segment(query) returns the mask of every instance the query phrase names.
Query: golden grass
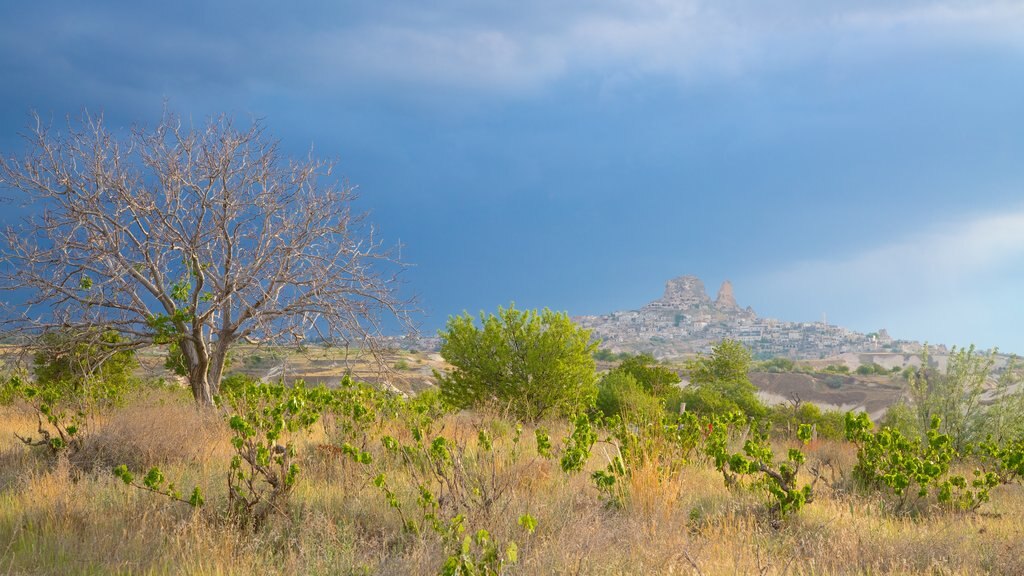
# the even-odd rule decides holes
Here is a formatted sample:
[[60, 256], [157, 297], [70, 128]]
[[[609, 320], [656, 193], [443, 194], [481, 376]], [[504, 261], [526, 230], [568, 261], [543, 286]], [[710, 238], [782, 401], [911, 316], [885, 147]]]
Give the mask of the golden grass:
[[140, 470], [153, 466], [182, 462], [197, 465], [226, 457], [230, 450], [228, 430], [217, 414], [199, 410], [189, 402], [167, 391], [145, 391], [133, 402], [102, 419], [84, 439], [82, 450], [74, 456], [74, 464], [85, 469], [109, 469], [119, 464], [127, 464], [131, 469]]
[[[447, 557], [442, 540], [428, 531], [416, 536], [402, 532], [398, 517], [368, 480], [382, 469], [408, 505], [415, 499], [410, 473], [374, 443], [374, 465], [367, 469], [316, 446], [330, 440], [319, 430], [299, 449], [303, 472], [287, 516], [276, 517], [258, 534], [240, 532], [224, 519], [224, 477], [230, 452], [225, 429], [184, 403], [162, 395], [143, 396], [102, 420], [85, 446], [103, 466], [76, 467], [76, 462], [53, 463], [8, 438], [12, 432], [34, 428], [34, 419], [16, 408], [0, 406], [0, 574], [433, 574]], [[608, 506], [592, 485], [588, 474], [607, 463], [598, 447], [585, 472], [566, 477], [555, 462], [534, 456], [533, 427], [523, 430], [521, 457], [510, 457], [514, 427], [490, 415], [465, 413], [445, 417], [434, 429], [462, 443], [467, 460], [483, 461], [475, 435], [482, 426], [494, 437], [494, 482], [507, 484], [500, 513], [488, 515], [470, 506], [466, 522], [471, 530], [486, 528], [498, 542], [516, 541], [520, 560], [510, 574], [705, 574], [835, 575], [847, 574], [1024, 574], [1024, 489], [1019, 486], [1000, 486], [979, 515], [936, 514], [915, 519], [886, 514], [878, 500], [822, 487], [813, 503], [781, 525], [773, 521], [756, 492], [726, 490], [718, 473], [700, 465], [686, 465], [671, 474], [645, 464], [628, 479], [628, 496], [622, 508]], [[198, 514], [181, 504], [124, 486], [107, 471], [117, 458], [141, 468], [158, 463], [181, 486], [202, 485], [207, 494], [208, 506]], [[847, 474], [855, 457], [846, 445], [820, 442], [809, 450], [809, 461], [826, 460]], [[516, 520], [527, 511], [539, 521], [536, 533], [527, 536]], [[567, 432], [561, 424], [547, 423], [556, 442]]]

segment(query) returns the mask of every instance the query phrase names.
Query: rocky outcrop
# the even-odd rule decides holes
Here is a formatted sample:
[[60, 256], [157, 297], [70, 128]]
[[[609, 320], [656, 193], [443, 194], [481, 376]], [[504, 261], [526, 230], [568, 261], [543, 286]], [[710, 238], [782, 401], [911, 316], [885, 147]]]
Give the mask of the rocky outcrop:
[[732, 285], [730, 281], [726, 280], [722, 284], [719, 290], [714, 304], [716, 309], [723, 310], [737, 310], [739, 307], [735, 299]]
[[730, 281], [723, 282], [714, 301], [707, 295], [704, 283], [696, 276], [681, 276], [667, 281], [663, 296], [637, 310], [626, 310], [603, 315], [577, 317], [575, 321], [592, 332], [593, 337], [602, 341], [602, 346], [613, 351], [646, 352], [661, 358], [685, 357], [694, 353], [706, 353], [718, 342], [724, 339], [738, 340], [760, 357], [783, 356], [794, 358], [822, 358], [848, 352], [901, 352], [907, 343], [894, 341], [881, 331], [872, 337], [850, 330], [820, 322], [788, 322], [759, 317], [750, 307], [742, 308], [738, 305]]
[[703, 282], [695, 276], [681, 276], [667, 281], [663, 297], [648, 304], [643, 309], [653, 310], [660, 309], [664, 310], [683, 311], [710, 305], [711, 301], [706, 292]]

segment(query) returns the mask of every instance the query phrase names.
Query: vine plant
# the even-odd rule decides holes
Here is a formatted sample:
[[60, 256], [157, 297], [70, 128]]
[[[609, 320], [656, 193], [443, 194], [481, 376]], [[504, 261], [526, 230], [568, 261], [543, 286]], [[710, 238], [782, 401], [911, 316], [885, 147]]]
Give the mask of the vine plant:
[[847, 439], [856, 444], [858, 461], [853, 475], [862, 488], [885, 491], [892, 496], [893, 511], [901, 513], [922, 511], [932, 496], [940, 507], [951, 510], [974, 511], [990, 499], [989, 490], [1000, 483], [1000, 475], [975, 468], [972, 479], [950, 473], [951, 464], [961, 457], [948, 434], [940, 433], [940, 417], [932, 417], [925, 441], [913, 441], [903, 436], [898, 430], [886, 427], [874, 433], [871, 421], [865, 413], [856, 414], [848, 413], [845, 422]]
[[[797, 512], [805, 505], [813, 501], [813, 484], [800, 484], [797, 476], [806, 459], [800, 448], [790, 448], [784, 461], [777, 462], [767, 435], [756, 430], [744, 441], [742, 451], [736, 453], [729, 450], [730, 426], [743, 421], [742, 414], [734, 414], [725, 417], [713, 418], [708, 422], [708, 438], [705, 450], [721, 473], [727, 486], [743, 485], [745, 479], [749, 483], [763, 486], [769, 494], [771, 509], [784, 516]], [[798, 429], [798, 438], [804, 444], [808, 443], [812, 435], [811, 425], [801, 424]]]
[[326, 395], [308, 390], [301, 382], [296, 382], [291, 388], [280, 384], [251, 384], [224, 398], [230, 414], [226, 419], [233, 434], [231, 444], [235, 452], [231, 461], [227, 479], [229, 506], [240, 523], [258, 529], [272, 512], [282, 511], [299, 475], [299, 465], [294, 461], [296, 450], [288, 435], [309, 429], [319, 418]]

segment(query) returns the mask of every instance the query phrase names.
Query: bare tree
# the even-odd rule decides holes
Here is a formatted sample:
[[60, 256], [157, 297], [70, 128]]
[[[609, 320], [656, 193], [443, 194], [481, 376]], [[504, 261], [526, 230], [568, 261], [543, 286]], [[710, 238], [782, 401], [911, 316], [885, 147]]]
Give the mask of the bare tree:
[[394, 316], [407, 327], [408, 304], [396, 295], [397, 275], [404, 265], [376, 236], [362, 213], [353, 212], [354, 188], [331, 179], [332, 164], [313, 158], [283, 159], [276, 140], [267, 138], [259, 121], [239, 130], [228, 116], [211, 119], [201, 129], [185, 125], [173, 114], [165, 112], [157, 126], [112, 133], [100, 119], [86, 114], [62, 133], [36, 119], [25, 136], [27, 151], [20, 157], [0, 158], [0, 184], [32, 203], [31, 214], [19, 225], [5, 230], [0, 285], [14, 300], [4, 322], [10, 328], [38, 332], [57, 329], [83, 335], [116, 329], [124, 338], [122, 347], [138, 348], [160, 343], [179, 346], [196, 402], [209, 405], [218, 390], [228, 350], [232, 343], [301, 340], [313, 334], [377, 351], [382, 320]]

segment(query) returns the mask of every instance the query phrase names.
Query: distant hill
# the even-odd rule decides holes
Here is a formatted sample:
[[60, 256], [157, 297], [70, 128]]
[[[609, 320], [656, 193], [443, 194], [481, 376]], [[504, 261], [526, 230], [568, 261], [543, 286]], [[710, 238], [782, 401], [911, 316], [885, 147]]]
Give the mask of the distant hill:
[[679, 358], [707, 351], [716, 343], [726, 338], [741, 341], [756, 355], [763, 358], [781, 356], [797, 359], [819, 359], [850, 353], [918, 353], [923, 347], [917, 342], [892, 339], [885, 329], [866, 334], [821, 322], [791, 322], [759, 317], [751, 307], [741, 308], [736, 301], [731, 283], [725, 280], [714, 300], [709, 297], [701, 280], [695, 276], [683, 276], [667, 281], [663, 296], [637, 310], [622, 311], [596, 316], [579, 316], [573, 319], [583, 326], [592, 330], [595, 337], [602, 339], [602, 347], [614, 352], [647, 353], [663, 359]]

